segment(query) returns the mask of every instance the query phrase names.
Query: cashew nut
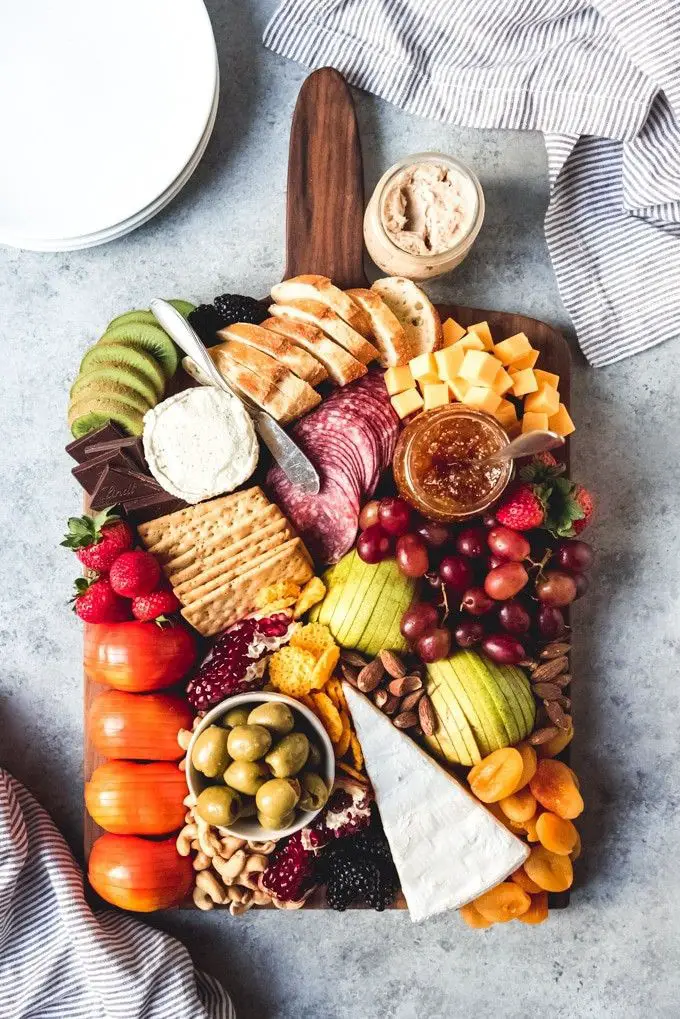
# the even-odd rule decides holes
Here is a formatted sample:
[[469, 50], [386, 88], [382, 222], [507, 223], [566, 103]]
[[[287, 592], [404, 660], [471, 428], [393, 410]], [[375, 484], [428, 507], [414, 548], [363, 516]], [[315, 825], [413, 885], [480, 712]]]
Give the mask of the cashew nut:
[[220, 849], [219, 854], [223, 859], [228, 860], [239, 850], [246, 844], [244, 840], [238, 838], [230, 835], [228, 835], [220, 839], [222, 848]]
[[190, 808], [194, 807], [197, 801], [195, 796], [189, 792], [182, 802], [186, 807]]
[[179, 746], [184, 750], [187, 751], [192, 737], [192, 731], [182, 728], [181, 728], [177, 735], [177, 741]]
[[207, 893], [214, 903], [219, 904], [223, 904], [226, 900], [226, 893], [222, 885], [215, 875], [207, 871], [200, 871], [196, 877], [196, 887]]
[[258, 888], [253, 890], [252, 904], [261, 906], [270, 905], [273, 897], [269, 893], [265, 892]]
[[233, 916], [241, 915], [248, 911], [252, 907], [253, 903], [252, 902], [244, 903], [236, 903], [232, 902], [229, 907], [230, 914]]
[[197, 834], [197, 828], [195, 824], [189, 823], [182, 829], [177, 837], [176, 844], [177, 850], [180, 856], [185, 857], [189, 856], [191, 849], [191, 843]]
[[196, 871], [202, 871], [208, 869], [211, 865], [211, 858], [199, 850], [193, 861], [193, 869]]
[[268, 861], [266, 856], [262, 854], [253, 854], [247, 858], [244, 869], [247, 874], [255, 872], [262, 872], [268, 867]]
[[268, 855], [273, 852], [276, 846], [276, 841], [270, 840], [264, 842], [260, 842], [249, 840], [247, 843], [248, 849], [255, 853]]
[[213, 858], [213, 865], [220, 875], [223, 880], [226, 884], [233, 884], [243, 869], [246, 861], [246, 855], [243, 850], [239, 850], [228, 860], [223, 860], [219, 858]]
[[235, 885], [231, 885], [226, 888], [227, 897], [229, 901], [239, 903], [245, 900], [247, 890]]
[[213, 909], [214, 905], [213, 901], [207, 893], [198, 887], [194, 887], [192, 896], [194, 904], [200, 909], [205, 911]]
[[178, 763], [178, 769], [183, 772], [187, 771], [186, 770], [186, 758], [182, 758]]
[[217, 835], [211, 832], [209, 824], [197, 815], [196, 822], [200, 850], [210, 857], [213, 857], [219, 854], [221, 849], [221, 844]]

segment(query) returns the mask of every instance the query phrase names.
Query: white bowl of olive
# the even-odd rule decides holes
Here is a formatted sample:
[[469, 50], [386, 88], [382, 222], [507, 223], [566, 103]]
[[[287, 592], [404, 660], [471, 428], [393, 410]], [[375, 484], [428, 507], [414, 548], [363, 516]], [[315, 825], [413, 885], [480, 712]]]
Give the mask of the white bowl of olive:
[[239, 838], [261, 841], [286, 837], [308, 825], [325, 805], [332, 788], [335, 774], [335, 760], [332, 745], [326, 731], [314, 713], [293, 698], [275, 693], [262, 691], [231, 696], [207, 713], [195, 730], [187, 752], [186, 772], [189, 790], [197, 798], [196, 811], [205, 821]]

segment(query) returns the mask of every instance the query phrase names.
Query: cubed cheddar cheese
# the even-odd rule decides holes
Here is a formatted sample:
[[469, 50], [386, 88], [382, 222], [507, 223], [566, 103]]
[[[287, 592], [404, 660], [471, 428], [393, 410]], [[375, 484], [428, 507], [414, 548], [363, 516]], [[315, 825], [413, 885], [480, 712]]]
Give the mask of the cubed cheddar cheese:
[[429, 410], [437, 407], [446, 405], [450, 402], [449, 395], [449, 388], [446, 382], [438, 382], [435, 384], [428, 384], [423, 387], [424, 410]]
[[422, 394], [426, 385], [432, 385], [437, 384], [442, 381], [437, 374], [429, 373], [418, 378], [417, 383]]
[[535, 369], [534, 373], [539, 383], [539, 387], [543, 383], [553, 387], [554, 389], [558, 389], [560, 379], [559, 375], [540, 369]]
[[485, 349], [483, 340], [475, 333], [468, 333], [456, 342], [455, 346], [459, 346], [465, 350], [472, 349], [483, 350]]
[[548, 430], [548, 415], [544, 413], [527, 412], [523, 414], [521, 429], [523, 433], [538, 430]]
[[531, 348], [531, 351], [512, 363], [509, 368], [510, 373], [516, 371], [534, 367], [539, 358], [539, 351]]
[[392, 397], [390, 401], [395, 411], [400, 419], [404, 419], [411, 414], [422, 409], [424, 401], [417, 389], [409, 389]]
[[477, 410], [481, 410], [493, 415], [500, 403], [501, 397], [490, 389], [482, 386], [471, 385], [466, 392], [461, 402], [468, 406]]
[[466, 332], [465, 328], [458, 323], [453, 318], [449, 318], [443, 323], [442, 328], [444, 347], [448, 347], [464, 336]]
[[575, 426], [564, 404], [560, 402], [558, 412], [554, 415], [549, 417], [548, 422], [549, 429], [564, 437], [568, 436], [575, 430]]
[[482, 340], [485, 350], [489, 351], [493, 350], [494, 345], [489, 326], [487, 321], [483, 321], [472, 325], [468, 327], [468, 333], [475, 333]]
[[494, 412], [494, 416], [506, 430], [516, 424], [518, 420], [515, 406], [511, 401], [501, 398], [499, 405]]
[[432, 353], [425, 353], [410, 360], [409, 365], [412, 375], [416, 380], [427, 375], [437, 375], [437, 367], [436, 362]]
[[532, 369], [526, 369], [512, 374], [513, 382], [513, 386], [512, 391], [513, 395], [519, 398], [538, 390], [538, 384]]
[[438, 351], [434, 355], [438, 374], [441, 380], [445, 381], [449, 381], [458, 377], [466, 352], [463, 348], [457, 345], [455, 346], [450, 346]]
[[527, 395], [524, 404], [524, 410], [529, 412], [546, 413], [549, 417], [557, 414], [560, 403], [558, 390], [544, 383], [540, 385], [537, 391]]
[[415, 387], [415, 381], [408, 365], [388, 368], [385, 372], [385, 384], [389, 395], [394, 396], [408, 389]]
[[463, 402], [464, 397], [471, 385], [466, 380], [458, 378], [448, 380], [448, 387], [456, 401]]
[[459, 374], [460, 377], [473, 384], [490, 388], [501, 367], [496, 359], [486, 351], [468, 350], [465, 354]]
[[511, 337], [496, 344], [494, 348], [494, 354], [501, 362], [505, 366], [509, 365], [530, 353], [532, 349], [529, 341], [526, 335], [521, 332]]
[[500, 366], [497, 374], [490, 388], [501, 397], [513, 387], [514, 381], [508, 372]]

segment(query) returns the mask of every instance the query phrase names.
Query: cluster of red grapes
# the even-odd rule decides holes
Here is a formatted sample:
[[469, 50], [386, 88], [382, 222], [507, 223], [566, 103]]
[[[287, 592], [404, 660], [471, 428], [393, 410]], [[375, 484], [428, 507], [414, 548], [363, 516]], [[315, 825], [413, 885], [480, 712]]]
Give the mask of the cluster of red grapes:
[[[402, 634], [424, 662], [434, 662], [448, 656], [454, 644], [464, 649], [479, 645], [490, 660], [500, 664], [516, 664], [528, 658], [535, 643], [557, 639], [567, 631], [562, 609], [584, 594], [588, 586], [587, 572], [593, 562], [593, 550], [586, 542], [576, 539], [553, 540], [545, 530], [532, 532], [533, 548], [526, 535], [498, 524], [492, 514], [485, 514], [478, 523], [456, 528], [419, 518], [404, 500], [394, 497], [368, 502], [361, 512], [357, 553], [365, 562], [375, 564], [393, 555], [404, 576], [424, 579], [429, 583], [433, 600], [424, 599], [406, 610], [401, 621]], [[447, 608], [447, 619], [440, 620]]]

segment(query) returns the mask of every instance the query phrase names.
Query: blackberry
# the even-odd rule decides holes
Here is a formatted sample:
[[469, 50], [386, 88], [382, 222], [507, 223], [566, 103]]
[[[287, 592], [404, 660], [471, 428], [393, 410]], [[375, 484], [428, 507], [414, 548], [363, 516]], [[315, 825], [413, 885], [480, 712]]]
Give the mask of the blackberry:
[[207, 347], [215, 345], [218, 341], [217, 332], [224, 324], [220, 316], [212, 304], [201, 304], [189, 314], [188, 319], [190, 324], [198, 334], [200, 338]]
[[326, 884], [326, 896], [329, 907], [342, 912], [355, 902], [363, 903], [378, 911], [384, 910], [393, 900], [398, 887], [398, 877], [391, 856], [389, 846], [382, 830], [375, 823], [370, 829], [350, 838], [343, 839], [328, 846], [322, 854], [318, 864], [319, 876]]
[[270, 315], [266, 305], [252, 297], [234, 294], [224, 294], [214, 298], [214, 306], [222, 321], [222, 327], [238, 322], [259, 324]]

